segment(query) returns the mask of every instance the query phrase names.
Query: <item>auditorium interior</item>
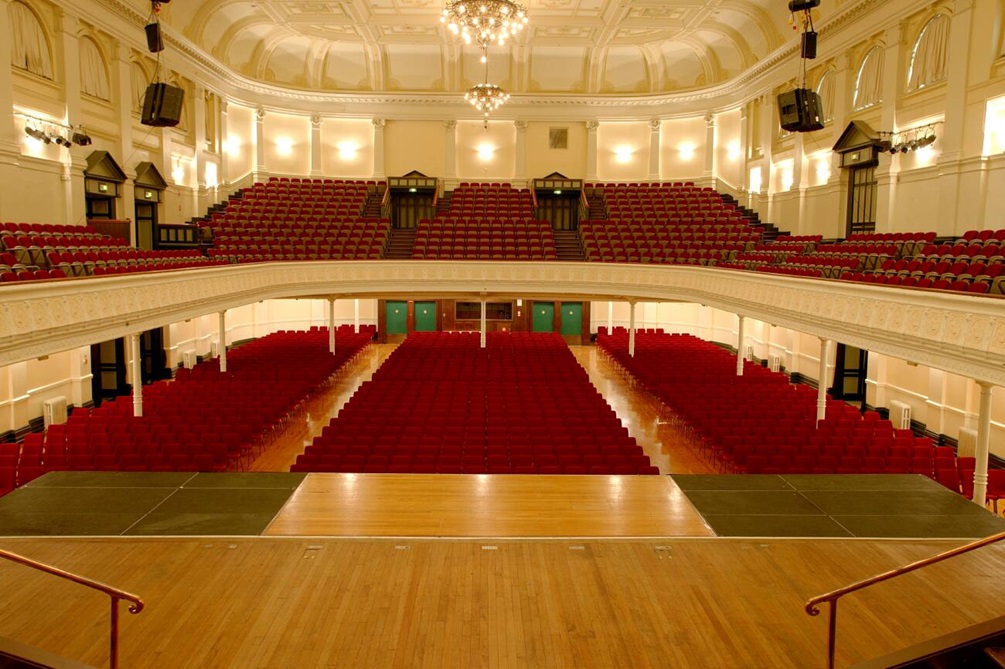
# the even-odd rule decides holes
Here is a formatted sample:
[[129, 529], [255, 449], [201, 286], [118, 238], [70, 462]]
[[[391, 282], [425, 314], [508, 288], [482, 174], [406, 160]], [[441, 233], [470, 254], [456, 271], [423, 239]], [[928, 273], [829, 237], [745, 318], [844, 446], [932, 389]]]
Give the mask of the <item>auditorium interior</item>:
[[227, 0], [0, 0], [0, 169], [0, 657], [32, 667], [1005, 667], [1005, 503], [1005, 64], [1005, 0]]

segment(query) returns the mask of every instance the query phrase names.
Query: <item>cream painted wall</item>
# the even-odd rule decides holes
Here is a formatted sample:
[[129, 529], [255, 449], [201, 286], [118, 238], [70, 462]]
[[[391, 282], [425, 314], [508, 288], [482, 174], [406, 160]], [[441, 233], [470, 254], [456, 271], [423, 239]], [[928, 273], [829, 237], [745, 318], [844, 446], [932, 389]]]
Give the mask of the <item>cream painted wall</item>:
[[227, 120], [227, 136], [224, 142], [224, 148], [227, 154], [226, 171], [222, 177], [228, 181], [234, 181], [253, 171], [256, 152], [255, 137], [255, 110], [249, 107], [232, 103], [228, 105]]
[[706, 150], [713, 150], [707, 144], [707, 123], [703, 117], [693, 117], [691, 118], [666, 120], [662, 122], [661, 137], [660, 173], [663, 180], [689, 180], [701, 175], [705, 169], [706, 159]]
[[430, 177], [443, 177], [446, 173], [446, 127], [442, 121], [417, 121], [389, 120], [384, 128], [385, 146], [385, 171], [388, 176], [401, 176], [412, 171], [418, 171]]
[[456, 157], [457, 175], [460, 180], [511, 179], [515, 173], [515, 149], [516, 129], [512, 122], [506, 121], [489, 122], [488, 128], [484, 128], [482, 121], [458, 121], [456, 128]]
[[310, 120], [308, 116], [268, 112], [264, 120], [265, 155], [266, 166], [270, 172], [282, 174], [309, 176], [311, 161], [311, 131]]
[[741, 143], [741, 110], [739, 108], [716, 115], [716, 143], [714, 149], [716, 156], [716, 176], [736, 188], [743, 187], [746, 177], [744, 173], [743, 149]]
[[[566, 123], [530, 123], [525, 133], [526, 159], [526, 173], [529, 178], [542, 178], [554, 172], [558, 172], [571, 179], [585, 179], [586, 147], [587, 132], [584, 124], [576, 122]], [[550, 148], [550, 131], [554, 128], [567, 128], [568, 140], [567, 149]]]
[[321, 126], [322, 157], [321, 164], [322, 171], [326, 176], [338, 178], [368, 178], [372, 176], [374, 168], [374, 127], [369, 119], [358, 120], [352, 119], [324, 119]]
[[645, 180], [648, 173], [650, 136], [651, 132], [649, 123], [645, 121], [636, 122], [615, 122], [601, 123], [597, 130], [597, 169], [598, 181], [636, 181]]

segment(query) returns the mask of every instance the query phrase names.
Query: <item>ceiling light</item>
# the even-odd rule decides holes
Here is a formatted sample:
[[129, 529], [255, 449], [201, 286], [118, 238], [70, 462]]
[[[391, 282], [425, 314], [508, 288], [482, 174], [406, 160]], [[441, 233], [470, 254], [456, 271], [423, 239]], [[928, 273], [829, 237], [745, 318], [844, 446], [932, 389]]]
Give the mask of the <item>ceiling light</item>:
[[449, 0], [441, 15], [440, 21], [447, 26], [451, 33], [460, 35], [467, 44], [474, 42], [484, 47], [493, 43], [503, 46], [508, 38], [519, 33], [527, 22], [526, 10], [524, 6], [510, 0]]
[[483, 113], [484, 127], [488, 128], [488, 118], [490, 113], [495, 111], [509, 99], [509, 93], [496, 85], [488, 83], [487, 46], [484, 46], [482, 60], [485, 64], [485, 83], [478, 84], [468, 90], [465, 94], [465, 99], [477, 109]]

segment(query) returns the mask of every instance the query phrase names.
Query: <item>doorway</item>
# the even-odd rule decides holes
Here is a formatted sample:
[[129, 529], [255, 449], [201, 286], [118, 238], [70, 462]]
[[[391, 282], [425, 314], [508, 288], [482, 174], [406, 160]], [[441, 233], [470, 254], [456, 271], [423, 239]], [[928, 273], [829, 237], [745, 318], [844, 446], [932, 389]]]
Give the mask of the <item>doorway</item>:
[[561, 305], [561, 335], [582, 336], [582, 302], [563, 302]]
[[415, 332], [433, 332], [437, 330], [437, 320], [436, 316], [437, 310], [437, 302], [415, 302]]
[[408, 312], [407, 303], [403, 301], [386, 301], [386, 326], [387, 334], [407, 334], [407, 320]]
[[833, 387], [829, 390], [832, 397], [850, 402], [863, 403], [866, 398], [866, 386], [868, 363], [868, 351], [840, 343], [837, 346]]
[[533, 311], [532, 328], [532, 332], [554, 332], [554, 304], [549, 302], [534, 302], [532, 306]]

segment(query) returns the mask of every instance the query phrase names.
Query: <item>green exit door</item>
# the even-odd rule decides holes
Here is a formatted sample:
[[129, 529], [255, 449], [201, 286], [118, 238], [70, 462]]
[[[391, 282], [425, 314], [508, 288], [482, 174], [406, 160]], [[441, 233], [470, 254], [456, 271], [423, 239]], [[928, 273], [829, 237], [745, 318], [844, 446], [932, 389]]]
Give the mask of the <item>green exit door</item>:
[[420, 332], [431, 332], [436, 331], [436, 302], [415, 302], [415, 331]]
[[407, 334], [407, 303], [403, 301], [388, 301], [386, 304], [386, 325], [388, 334]]
[[532, 332], [554, 332], [554, 304], [549, 302], [533, 302]]
[[565, 302], [561, 304], [561, 335], [582, 335], [582, 303], [578, 302]]

